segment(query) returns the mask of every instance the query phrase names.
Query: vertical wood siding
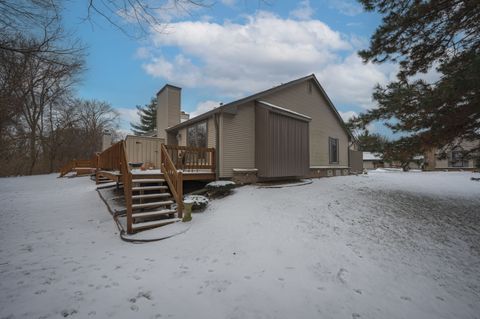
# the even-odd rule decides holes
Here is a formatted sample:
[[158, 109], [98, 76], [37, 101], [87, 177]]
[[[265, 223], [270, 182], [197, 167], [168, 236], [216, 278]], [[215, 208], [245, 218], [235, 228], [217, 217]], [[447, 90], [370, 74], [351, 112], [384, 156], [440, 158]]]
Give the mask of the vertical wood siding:
[[309, 123], [307, 122], [274, 112], [257, 105], [256, 108], [256, 163], [259, 177], [267, 178], [278, 177], [296, 177], [309, 175]]
[[[333, 111], [330, 108], [318, 88], [312, 83], [310, 92], [308, 86], [309, 82], [304, 82], [261, 98], [265, 101], [306, 115], [312, 118], [309, 127], [310, 134], [309, 138], [310, 150], [310, 166], [348, 166], [348, 135], [342, 127]], [[328, 137], [339, 138], [339, 164], [330, 164], [329, 161]]]

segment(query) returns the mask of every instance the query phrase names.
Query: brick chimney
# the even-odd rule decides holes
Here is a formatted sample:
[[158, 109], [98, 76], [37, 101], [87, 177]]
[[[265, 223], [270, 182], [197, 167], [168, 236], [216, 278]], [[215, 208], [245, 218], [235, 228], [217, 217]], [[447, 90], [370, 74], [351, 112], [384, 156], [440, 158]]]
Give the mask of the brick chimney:
[[181, 103], [181, 88], [168, 84], [166, 84], [157, 94], [157, 135], [159, 138], [163, 138], [167, 141], [167, 134], [165, 130], [170, 127], [174, 126], [180, 123], [181, 111], [180, 113]]

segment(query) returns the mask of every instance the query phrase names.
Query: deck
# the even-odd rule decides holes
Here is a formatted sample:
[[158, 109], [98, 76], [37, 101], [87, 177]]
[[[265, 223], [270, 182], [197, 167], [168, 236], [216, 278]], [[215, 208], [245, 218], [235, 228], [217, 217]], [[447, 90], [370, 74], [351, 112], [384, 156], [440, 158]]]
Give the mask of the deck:
[[[205, 170], [182, 171], [183, 175], [183, 181], [212, 181], [216, 179], [215, 173], [210, 170], [205, 169]], [[131, 171], [133, 179], [164, 179], [164, 175], [160, 169], [146, 170], [133, 169]], [[120, 171], [116, 170], [112, 171], [108, 170], [101, 170], [96, 173], [114, 182], [121, 183], [122, 181], [122, 175]]]

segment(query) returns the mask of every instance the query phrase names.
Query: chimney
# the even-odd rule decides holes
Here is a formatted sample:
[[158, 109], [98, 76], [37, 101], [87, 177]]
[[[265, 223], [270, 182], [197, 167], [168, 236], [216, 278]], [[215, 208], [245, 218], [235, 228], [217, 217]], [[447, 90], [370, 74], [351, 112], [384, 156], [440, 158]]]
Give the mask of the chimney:
[[106, 150], [108, 148], [112, 145], [112, 135], [110, 131], [109, 130], [105, 130], [103, 133], [102, 138], [102, 151]]
[[166, 84], [157, 94], [157, 137], [167, 139], [167, 134], [165, 130], [170, 127], [174, 126], [180, 123], [181, 117], [180, 107], [181, 101], [181, 88], [168, 84]]
[[181, 111], [181, 122], [183, 122], [189, 120], [190, 116], [189, 114], [184, 112], [185, 111]]

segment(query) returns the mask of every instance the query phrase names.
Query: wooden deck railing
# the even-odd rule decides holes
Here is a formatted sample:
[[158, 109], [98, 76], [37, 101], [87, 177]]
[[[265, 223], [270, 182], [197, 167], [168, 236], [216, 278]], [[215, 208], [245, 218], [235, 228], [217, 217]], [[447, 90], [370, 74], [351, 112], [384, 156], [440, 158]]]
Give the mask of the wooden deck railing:
[[63, 166], [60, 169], [60, 176], [58, 177], [62, 177], [76, 168], [90, 168], [97, 169], [98, 167], [98, 155], [94, 154], [91, 159], [85, 160], [77, 160], [75, 159], [68, 162]]
[[209, 170], [215, 172], [216, 167], [216, 163], [215, 148], [201, 148], [185, 146], [164, 145], [167, 153], [172, 161], [174, 166], [178, 169], [185, 171], [205, 170]]
[[119, 164], [120, 168], [119, 168], [122, 178], [125, 202], [126, 207], [127, 225], [127, 232], [132, 234], [132, 226], [133, 222], [132, 211], [133, 211], [132, 206], [132, 174], [129, 168], [127, 155], [126, 150], [125, 142], [119, 142]]
[[161, 147], [161, 170], [173, 196], [177, 204], [177, 209], [178, 217], [182, 219], [183, 213], [183, 173], [177, 169], [168, 152], [166, 145], [162, 144]]
[[109, 170], [116, 170], [120, 171], [121, 169], [120, 164], [122, 155], [124, 153], [126, 157], [124, 141], [119, 142], [114, 144], [107, 149], [102, 152], [98, 154], [98, 163], [97, 165], [98, 169]]

